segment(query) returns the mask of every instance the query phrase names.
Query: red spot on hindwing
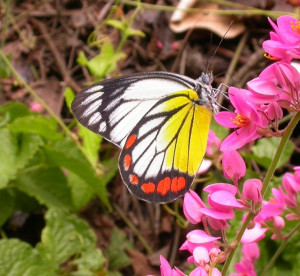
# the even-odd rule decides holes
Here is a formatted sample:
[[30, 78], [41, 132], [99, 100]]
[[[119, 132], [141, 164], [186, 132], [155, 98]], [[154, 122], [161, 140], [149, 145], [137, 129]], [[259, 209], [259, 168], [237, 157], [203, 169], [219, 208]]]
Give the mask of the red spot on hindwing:
[[137, 176], [133, 174], [130, 174], [129, 176], [129, 180], [131, 184], [135, 185], [139, 184], [139, 180]]
[[181, 177], [175, 177], [172, 179], [171, 186], [171, 191], [176, 194], [182, 190], [186, 187], [186, 181], [184, 177], [180, 176]]
[[155, 184], [151, 182], [147, 182], [149, 183], [145, 183], [141, 185], [141, 188], [145, 194], [150, 194], [155, 192]]
[[159, 182], [157, 186], [157, 193], [158, 193], [163, 196], [164, 196], [170, 191], [171, 181], [170, 177], [166, 177], [160, 181]]
[[124, 157], [123, 162], [124, 168], [126, 171], [130, 168], [131, 164], [131, 160], [132, 160], [130, 155], [128, 154], [127, 153]]
[[126, 142], [125, 147], [125, 149], [129, 149], [135, 142], [137, 138], [138, 137], [134, 134], [130, 136], [129, 137]]

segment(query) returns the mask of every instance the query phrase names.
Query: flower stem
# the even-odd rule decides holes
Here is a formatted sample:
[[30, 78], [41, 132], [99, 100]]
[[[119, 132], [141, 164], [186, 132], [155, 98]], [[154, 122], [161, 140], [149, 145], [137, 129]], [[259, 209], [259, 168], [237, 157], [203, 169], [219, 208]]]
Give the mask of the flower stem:
[[276, 151], [273, 159], [272, 160], [264, 179], [261, 193], [263, 197], [264, 197], [270, 181], [276, 169], [276, 167], [287, 144], [292, 133], [297, 124], [300, 119], [300, 112], [297, 112], [292, 118], [290, 122], [286, 128], [283, 135], [278, 147], [277, 151]]
[[244, 233], [247, 227], [250, 222], [254, 217], [254, 213], [251, 213], [249, 212], [246, 219], [243, 224], [241, 228], [233, 242], [231, 243], [232, 249], [228, 255], [222, 270], [222, 275], [226, 275], [226, 273], [228, 269], [234, 255], [237, 248]]
[[[266, 174], [263, 183], [263, 187], [261, 193], [263, 197], [265, 194], [271, 179], [276, 169], [276, 167], [285, 148], [293, 131], [300, 119], [300, 112], [297, 112], [292, 118], [290, 122], [286, 128], [282, 137], [279, 145]], [[222, 270], [222, 275], [226, 275], [226, 273], [228, 269], [236, 250], [245, 231], [248, 225], [254, 217], [254, 213], [249, 212], [246, 219], [243, 224], [241, 228], [241, 229], [232, 243], [233, 248], [228, 255], [228, 256]]]

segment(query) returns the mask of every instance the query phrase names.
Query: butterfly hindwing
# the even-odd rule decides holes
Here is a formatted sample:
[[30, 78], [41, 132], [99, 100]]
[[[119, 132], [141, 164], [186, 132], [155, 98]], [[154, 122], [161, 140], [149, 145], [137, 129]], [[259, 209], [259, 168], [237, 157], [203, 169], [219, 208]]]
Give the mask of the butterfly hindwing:
[[143, 200], [153, 203], [164, 203], [171, 202], [185, 193], [191, 185], [202, 160], [206, 147], [208, 132], [211, 116], [211, 111], [204, 107], [194, 103], [199, 99], [197, 94], [194, 90], [186, 89], [167, 96], [157, 101], [147, 112], [128, 135], [119, 159], [119, 166], [121, 175], [124, 182], [132, 194]]
[[105, 80], [86, 89], [75, 98], [72, 104], [72, 109], [75, 117], [80, 123], [92, 131], [100, 135], [122, 148], [129, 134], [135, 126], [156, 103], [161, 99], [177, 91], [188, 89], [192, 89], [195, 85], [195, 81], [187, 77], [176, 74], [164, 72], [151, 72], [149, 73], [139, 73], [128, 76]]

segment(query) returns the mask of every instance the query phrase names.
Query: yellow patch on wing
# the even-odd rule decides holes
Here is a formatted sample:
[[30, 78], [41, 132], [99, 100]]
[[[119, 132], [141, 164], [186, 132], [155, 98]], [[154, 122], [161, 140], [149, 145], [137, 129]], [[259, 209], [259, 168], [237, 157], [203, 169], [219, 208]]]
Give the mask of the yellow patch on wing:
[[195, 175], [202, 161], [206, 148], [209, 128], [211, 117], [211, 111], [202, 106], [197, 105], [192, 101], [198, 99], [198, 96], [196, 92], [188, 89], [188, 90], [178, 92], [173, 95], [178, 94], [178, 97], [172, 98], [164, 103], [163, 111], [171, 111], [181, 107], [175, 114], [171, 116], [161, 129], [159, 135], [160, 147], [166, 148], [165, 167], [177, 169], [182, 172], [191, 175]]

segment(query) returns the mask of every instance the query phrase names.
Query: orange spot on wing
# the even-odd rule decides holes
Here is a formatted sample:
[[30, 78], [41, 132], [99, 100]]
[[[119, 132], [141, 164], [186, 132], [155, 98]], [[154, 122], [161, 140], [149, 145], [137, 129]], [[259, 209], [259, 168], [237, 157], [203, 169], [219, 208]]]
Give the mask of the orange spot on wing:
[[151, 182], [147, 182], [149, 183], [145, 183], [141, 185], [141, 189], [142, 189], [144, 193], [149, 194], [154, 193], [155, 191], [155, 184]]
[[160, 181], [157, 186], [157, 192], [163, 196], [167, 194], [169, 192], [171, 184], [171, 181], [170, 177], [166, 177]]
[[186, 187], [186, 182], [185, 178], [181, 176], [182, 177], [175, 177], [172, 179], [171, 186], [171, 190], [173, 193], [177, 193], [182, 190]]
[[135, 185], [139, 184], [139, 180], [137, 176], [133, 174], [130, 174], [129, 176], [129, 180], [131, 184]]
[[130, 168], [131, 164], [131, 160], [132, 160], [130, 155], [128, 154], [126, 154], [123, 161], [124, 168], [126, 171]]
[[135, 134], [131, 135], [127, 140], [125, 145], [125, 149], [129, 149], [135, 142], [137, 137], [136, 136]]

